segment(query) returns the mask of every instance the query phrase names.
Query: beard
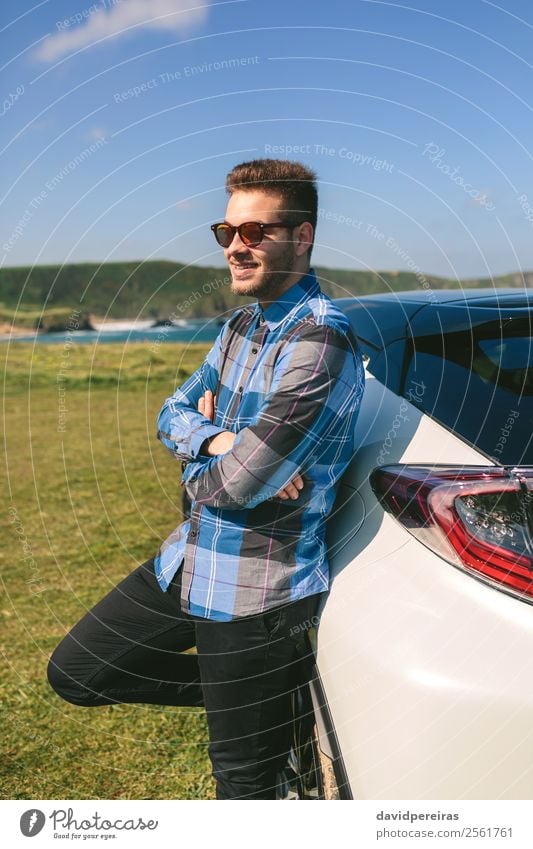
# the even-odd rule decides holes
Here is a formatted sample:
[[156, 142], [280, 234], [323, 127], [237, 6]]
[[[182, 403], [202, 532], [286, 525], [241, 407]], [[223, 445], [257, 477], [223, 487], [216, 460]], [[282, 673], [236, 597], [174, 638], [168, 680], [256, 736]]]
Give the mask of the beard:
[[[292, 242], [288, 242], [278, 256], [263, 263], [262, 269], [257, 269], [256, 273], [248, 280], [232, 280], [231, 287], [232, 294], [261, 297], [264, 299], [269, 298], [275, 300], [280, 289], [282, 289], [287, 279], [294, 271], [296, 259]], [[256, 260], [253, 256], [242, 255], [237, 258], [243, 262]]]

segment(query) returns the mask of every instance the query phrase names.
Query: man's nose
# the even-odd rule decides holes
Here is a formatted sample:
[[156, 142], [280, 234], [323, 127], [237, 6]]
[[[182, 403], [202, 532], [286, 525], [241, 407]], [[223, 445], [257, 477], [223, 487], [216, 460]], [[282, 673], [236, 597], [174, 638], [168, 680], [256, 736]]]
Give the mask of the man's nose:
[[244, 250], [249, 251], [249, 247], [242, 241], [240, 235], [236, 229], [231, 243], [227, 246], [225, 250], [228, 255], [232, 255], [234, 253], [241, 252]]

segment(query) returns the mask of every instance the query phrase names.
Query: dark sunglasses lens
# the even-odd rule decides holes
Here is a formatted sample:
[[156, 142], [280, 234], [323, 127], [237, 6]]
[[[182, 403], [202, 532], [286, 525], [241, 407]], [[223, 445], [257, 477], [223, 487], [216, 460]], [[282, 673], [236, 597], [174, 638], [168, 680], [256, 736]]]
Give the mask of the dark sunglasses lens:
[[214, 231], [216, 239], [220, 246], [225, 248], [230, 245], [234, 235], [234, 229], [228, 225], [224, 224], [221, 224], [216, 227]]
[[261, 226], [257, 223], [253, 222], [249, 222], [242, 225], [240, 229], [240, 235], [242, 242], [248, 246], [256, 246], [262, 241], [263, 235]]

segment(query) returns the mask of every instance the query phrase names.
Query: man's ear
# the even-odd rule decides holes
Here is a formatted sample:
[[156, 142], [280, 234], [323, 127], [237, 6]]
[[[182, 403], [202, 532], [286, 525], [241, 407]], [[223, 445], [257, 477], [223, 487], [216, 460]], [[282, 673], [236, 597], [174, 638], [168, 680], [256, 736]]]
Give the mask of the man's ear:
[[307, 252], [312, 243], [314, 232], [312, 224], [306, 221], [299, 225], [294, 240], [295, 249], [297, 256], [301, 256]]

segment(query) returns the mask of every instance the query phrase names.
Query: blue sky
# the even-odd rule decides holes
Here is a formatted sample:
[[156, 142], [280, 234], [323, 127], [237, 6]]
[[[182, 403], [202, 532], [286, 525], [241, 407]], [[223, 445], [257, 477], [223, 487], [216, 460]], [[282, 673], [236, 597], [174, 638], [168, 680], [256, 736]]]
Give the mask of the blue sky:
[[532, 64], [533, 9], [529, 0], [447, 0], [411, 0], [332, 0], [326, 3], [232, 0], [193, 6], [198, 0], [43, 0], [7, 0], [1, 7], [0, 41], [4, 60], [1, 117], [2, 184], [0, 213], [2, 266], [89, 261], [167, 259], [198, 264], [225, 264], [208, 226], [225, 215], [224, 175], [237, 162], [267, 155], [299, 159], [317, 171], [320, 194], [320, 218], [313, 260], [318, 265], [378, 270], [418, 268], [425, 272], [461, 278], [533, 269]]

